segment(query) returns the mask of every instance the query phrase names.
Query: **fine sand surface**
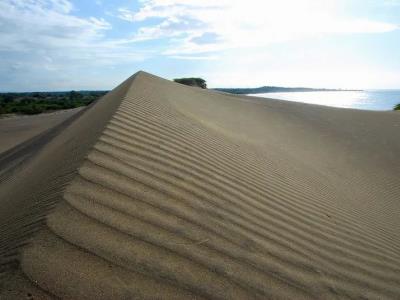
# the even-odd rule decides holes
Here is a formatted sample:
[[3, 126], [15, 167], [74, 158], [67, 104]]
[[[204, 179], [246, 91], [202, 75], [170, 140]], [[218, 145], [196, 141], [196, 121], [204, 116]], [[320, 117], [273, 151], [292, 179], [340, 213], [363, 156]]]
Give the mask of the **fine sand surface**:
[[51, 128], [64, 121], [71, 116], [82, 109], [82, 107], [79, 108], [57, 111], [50, 113], [45, 113], [37, 115], [27, 116], [15, 116], [4, 118], [0, 118], [0, 154], [37, 135], [50, 128]]
[[0, 299], [341, 299], [400, 299], [400, 114], [395, 112], [379, 112], [332, 108], [298, 103], [224, 94], [180, 85], [140, 71], [100, 100], [43, 137], [29, 150], [19, 149], [11, 158], [30, 153], [31, 158], [13, 166], [0, 158], [7, 171], [0, 174]]

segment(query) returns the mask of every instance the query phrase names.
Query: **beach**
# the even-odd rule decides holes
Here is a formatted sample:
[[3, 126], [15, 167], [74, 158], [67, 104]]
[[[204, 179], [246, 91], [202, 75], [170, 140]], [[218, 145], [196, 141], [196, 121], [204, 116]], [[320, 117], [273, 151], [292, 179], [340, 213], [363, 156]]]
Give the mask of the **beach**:
[[0, 153], [0, 299], [7, 299], [187, 299], [395, 299], [400, 297], [400, 162], [400, 112], [347, 109], [229, 94], [181, 85], [144, 72], [138, 72], [96, 102], [45, 131], [23, 147], [8, 148], [7, 157]]

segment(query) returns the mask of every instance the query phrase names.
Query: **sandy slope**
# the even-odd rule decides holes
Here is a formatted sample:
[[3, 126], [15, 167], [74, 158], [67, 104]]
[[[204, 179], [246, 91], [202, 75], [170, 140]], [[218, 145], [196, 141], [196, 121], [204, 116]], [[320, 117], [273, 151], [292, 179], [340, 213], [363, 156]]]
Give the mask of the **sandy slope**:
[[5, 118], [0, 118], [0, 154], [14, 147], [23, 142], [28, 140], [41, 133], [61, 123], [82, 109], [82, 107], [78, 108], [58, 111], [50, 113], [46, 113], [30, 116], [16, 116]]
[[[293, 298], [339, 299], [348, 298], [395, 299], [400, 297], [400, 136], [400, 114], [393, 112], [374, 112], [329, 108], [304, 104], [235, 96], [182, 86], [140, 71], [89, 109], [52, 139], [40, 145], [35, 157], [4, 177], [0, 187], [3, 214], [8, 217], [2, 224], [0, 251], [4, 268], [1, 295], [7, 299], [29, 293], [41, 298], [56, 296], [71, 299], [172, 299], [205, 298], [220, 299]], [[42, 228], [23, 250], [21, 257], [15, 255], [28, 236]], [[45, 225], [42, 219], [56, 202], [58, 207], [48, 215]], [[35, 284], [30, 286], [26, 276]]]

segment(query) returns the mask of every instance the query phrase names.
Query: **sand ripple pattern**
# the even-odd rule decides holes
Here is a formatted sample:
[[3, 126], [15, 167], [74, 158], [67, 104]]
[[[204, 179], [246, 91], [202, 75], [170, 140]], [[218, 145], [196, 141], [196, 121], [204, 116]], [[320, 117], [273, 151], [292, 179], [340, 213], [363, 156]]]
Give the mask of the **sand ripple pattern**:
[[[399, 183], [398, 163], [374, 158], [347, 140], [348, 133], [339, 126], [330, 130], [325, 122], [316, 129], [320, 109], [310, 106], [311, 114], [302, 121], [296, 117], [304, 112], [295, 104], [264, 104], [263, 100], [225, 95], [183, 86], [140, 72], [132, 81], [119, 106], [88, 153], [54, 211], [48, 215], [45, 229], [36, 236], [22, 254], [22, 269], [30, 279], [52, 295], [69, 299], [383, 299], [398, 299], [400, 295]], [[326, 114], [334, 119], [345, 118], [336, 111], [327, 109]], [[360, 151], [360, 162], [350, 161], [353, 151]], [[349, 155], [347, 160], [335, 160], [334, 152]], [[392, 150], [400, 146], [397, 140], [386, 140]], [[394, 123], [399, 121], [398, 116], [390, 115]], [[357, 168], [369, 161], [369, 167]], [[302, 150], [293, 149], [296, 142]], [[390, 164], [387, 173], [383, 167]], [[326, 162], [329, 156], [334, 162]], [[382, 157], [386, 150], [381, 148]], [[287, 111], [281, 105], [289, 106]]]

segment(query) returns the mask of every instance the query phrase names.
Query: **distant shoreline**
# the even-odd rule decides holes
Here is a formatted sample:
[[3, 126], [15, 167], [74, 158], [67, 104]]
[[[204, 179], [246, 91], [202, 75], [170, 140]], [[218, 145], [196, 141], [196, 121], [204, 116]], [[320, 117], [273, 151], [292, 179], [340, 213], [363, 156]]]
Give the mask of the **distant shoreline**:
[[322, 89], [314, 88], [295, 87], [293, 88], [284, 87], [268, 86], [263, 86], [265, 87], [251, 88], [214, 88], [213, 90], [235, 94], [257, 94], [270, 93], [293, 92], [322, 92], [341, 91], [345, 92], [354, 91], [362, 91], [364, 90], [348, 89], [332, 89], [320, 88]]

